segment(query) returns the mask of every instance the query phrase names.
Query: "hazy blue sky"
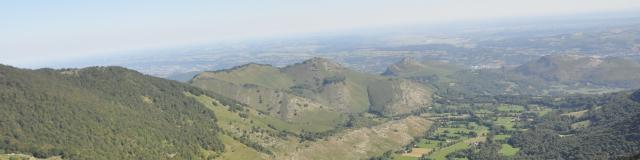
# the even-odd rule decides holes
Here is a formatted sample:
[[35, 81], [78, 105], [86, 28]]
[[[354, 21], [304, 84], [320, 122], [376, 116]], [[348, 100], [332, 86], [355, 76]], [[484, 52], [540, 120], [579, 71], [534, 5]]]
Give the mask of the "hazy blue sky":
[[338, 30], [408, 24], [427, 24], [443, 22], [526, 16], [538, 16], [609, 11], [640, 8], [639, 0], [318, 0], [314, 1], [300, 0], [227, 0], [223, 1], [209, 0], [194, 1], [130, 0], [7, 0], [0, 2], [0, 63], [20, 66], [49, 61], [83, 56], [102, 55], [117, 51], [150, 48], [166, 47], [229, 40]]

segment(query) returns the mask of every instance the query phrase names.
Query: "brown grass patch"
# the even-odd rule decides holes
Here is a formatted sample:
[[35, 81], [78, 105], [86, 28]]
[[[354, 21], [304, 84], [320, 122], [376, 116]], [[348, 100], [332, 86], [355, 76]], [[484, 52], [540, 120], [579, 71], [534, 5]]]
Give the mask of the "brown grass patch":
[[426, 154], [433, 150], [430, 148], [413, 148], [412, 151], [413, 152], [402, 154], [402, 156], [413, 157], [420, 157], [424, 154]]

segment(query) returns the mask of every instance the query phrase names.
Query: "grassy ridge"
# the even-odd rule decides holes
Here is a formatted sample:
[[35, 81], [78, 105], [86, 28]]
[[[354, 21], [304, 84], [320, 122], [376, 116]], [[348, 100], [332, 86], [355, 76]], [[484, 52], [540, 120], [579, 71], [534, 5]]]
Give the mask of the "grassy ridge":
[[[195, 86], [209, 90], [242, 102], [261, 111], [280, 116], [281, 119], [289, 121], [293, 120], [301, 122], [314, 122], [321, 119], [315, 119], [311, 116], [300, 116], [296, 118], [291, 114], [301, 109], [296, 107], [291, 101], [301, 101], [300, 98], [309, 100], [303, 104], [311, 106], [315, 103], [324, 106], [312, 112], [325, 114], [329, 117], [344, 117], [346, 116], [330, 112], [335, 111], [343, 113], [360, 113], [369, 111], [372, 102], [376, 100], [376, 107], [383, 108], [399, 103], [404, 103], [404, 96], [413, 92], [412, 88], [420, 88], [426, 98], [430, 100], [431, 90], [423, 86], [417, 86], [392, 90], [391, 93], [385, 94], [390, 90], [376, 90], [379, 94], [375, 97], [371, 97], [370, 87], [376, 87], [381, 84], [390, 85], [398, 89], [398, 80], [374, 75], [366, 74], [350, 70], [327, 60], [319, 58], [315, 58], [282, 68], [278, 68], [266, 65], [250, 64], [226, 70], [201, 73], [190, 82]], [[407, 113], [418, 108], [428, 106], [420, 101], [420, 104], [407, 104], [410, 109], [402, 108], [402, 113]], [[382, 97], [393, 98], [382, 103], [377, 102]], [[420, 98], [409, 99], [415, 101]], [[311, 113], [306, 115], [315, 115]]]

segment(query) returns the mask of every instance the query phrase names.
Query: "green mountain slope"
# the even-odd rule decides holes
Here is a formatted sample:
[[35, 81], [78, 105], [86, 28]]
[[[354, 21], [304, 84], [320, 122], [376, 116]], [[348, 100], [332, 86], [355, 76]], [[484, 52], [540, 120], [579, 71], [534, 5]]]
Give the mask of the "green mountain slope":
[[[250, 107], [238, 110], [234, 110], [229, 107], [206, 95], [197, 96], [187, 93], [188, 96], [196, 98], [199, 102], [215, 112], [218, 119], [218, 124], [223, 131], [221, 138], [225, 145], [225, 152], [217, 159], [362, 159], [380, 154], [385, 151], [391, 150], [405, 145], [415, 137], [422, 135], [429, 129], [432, 123], [424, 117], [416, 116], [411, 116], [394, 120], [390, 118], [380, 118], [370, 114], [363, 116], [353, 115], [351, 125], [341, 127], [341, 129], [322, 132], [317, 132], [328, 129], [324, 127], [333, 127], [326, 124], [316, 122], [312, 123], [291, 123], [278, 118], [266, 115], [259, 111]], [[338, 120], [331, 117], [317, 117], [323, 119]]]
[[[297, 116], [301, 120], [307, 119], [303, 115], [314, 115], [318, 112], [322, 112], [329, 116], [347, 117], [343, 114], [352, 113], [359, 113], [369, 111], [371, 106], [379, 108], [384, 107], [390, 107], [397, 104], [406, 104], [409, 109], [403, 108], [398, 110], [394, 109], [386, 109], [394, 112], [379, 112], [386, 115], [405, 114], [418, 108], [430, 105], [431, 90], [425, 86], [417, 85], [410, 87], [400, 87], [413, 82], [406, 82], [389, 78], [357, 72], [346, 68], [322, 58], [313, 58], [300, 63], [281, 68], [272, 67], [267, 65], [249, 64], [222, 71], [206, 72], [200, 74], [190, 81], [192, 85], [216, 92], [227, 97], [237, 100], [261, 111], [276, 115], [282, 119], [290, 121]], [[388, 94], [375, 94], [376, 98], [372, 98], [370, 92], [375, 90], [377, 84], [391, 85], [395, 87], [394, 93]], [[406, 94], [420, 95], [422, 99], [414, 103], [415, 99]], [[392, 101], [379, 102], [383, 99]]]
[[61, 156], [66, 159], [203, 159], [215, 156], [224, 150], [223, 144], [217, 137], [219, 129], [213, 112], [183, 93], [203, 94], [201, 90], [188, 85], [143, 75], [135, 71], [117, 67], [94, 67], [82, 69], [71, 69], [59, 70], [45, 69], [33, 70], [19, 69], [7, 66], [0, 66], [0, 147], [2, 153], [22, 153], [40, 157]]

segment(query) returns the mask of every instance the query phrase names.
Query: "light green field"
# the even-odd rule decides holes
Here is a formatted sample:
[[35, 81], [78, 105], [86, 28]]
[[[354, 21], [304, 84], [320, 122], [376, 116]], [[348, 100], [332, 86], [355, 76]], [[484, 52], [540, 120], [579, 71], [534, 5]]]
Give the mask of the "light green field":
[[[457, 136], [461, 138], [465, 138], [468, 136], [461, 134], [457, 134], [457, 132], [469, 133], [472, 130], [467, 129], [463, 127], [459, 128], [438, 128], [435, 133], [438, 134], [444, 134], [448, 137], [449, 137]], [[445, 131], [448, 131], [448, 133], [445, 133]]]
[[487, 114], [494, 113], [492, 111], [484, 109], [479, 109], [472, 111], [476, 114]]
[[432, 153], [429, 157], [435, 160], [445, 160], [447, 155], [454, 152], [459, 150], [463, 150], [467, 148], [468, 146], [468, 144], [462, 141], [448, 147], [443, 148], [436, 151]]
[[561, 114], [567, 116], [572, 116], [578, 118], [582, 117], [585, 114], [590, 110], [582, 110], [580, 111], [572, 112]]
[[515, 123], [514, 123], [512, 119], [514, 119], [511, 117], [498, 117], [498, 119], [493, 123], [500, 126], [504, 126], [506, 130], [514, 130], [513, 126], [514, 126]]
[[[474, 131], [478, 133], [479, 137], [471, 138], [463, 138], [463, 140], [459, 141], [456, 143], [450, 146], [439, 149], [430, 154], [429, 157], [435, 160], [445, 160], [447, 155], [456, 151], [467, 149], [469, 145], [474, 143], [477, 142], [481, 142], [486, 140], [486, 136], [479, 136], [481, 135], [485, 134], [488, 132], [488, 128], [484, 127], [479, 127], [476, 129], [472, 131]], [[467, 129], [461, 128], [456, 128], [456, 129], [461, 131], [465, 130], [470, 131]], [[449, 129], [444, 129], [447, 130]]]
[[392, 160], [417, 160], [420, 158], [416, 157], [402, 156], [397, 156], [392, 158], [394, 159]]
[[542, 110], [537, 112], [538, 114], [538, 116], [543, 116], [551, 112], [552, 111], [554, 110], [547, 108], [546, 108]]
[[522, 112], [526, 109], [522, 106], [516, 105], [512, 105], [502, 104], [498, 106], [497, 105], [497, 110], [503, 112]]
[[512, 146], [508, 144], [502, 144], [499, 153], [502, 154], [506, 156], [512, 156], [516, 155], [519, 150], [520, 150], [519, 148], [515, 148]]
[[543, 116], [551, 112], [552, 110], [553, 112], [553, 109], [545, 107], [538, 105], [529, 105], [529, 107], [528, 107], [530, 112], [534, 112], [535, 113], [539, 116]]
[[510, 135], [495, 135], [494, 138], [494, 140], [505, 140], [510, 138], [512, 136]]
[[418, 148], [429, 148], [434, 149], [438, 148], [438, 143], [443, 142], [441, 143], [446, 143], [442, 141], [432, 140], [423, 139], [417, 144], [416, 144]]

